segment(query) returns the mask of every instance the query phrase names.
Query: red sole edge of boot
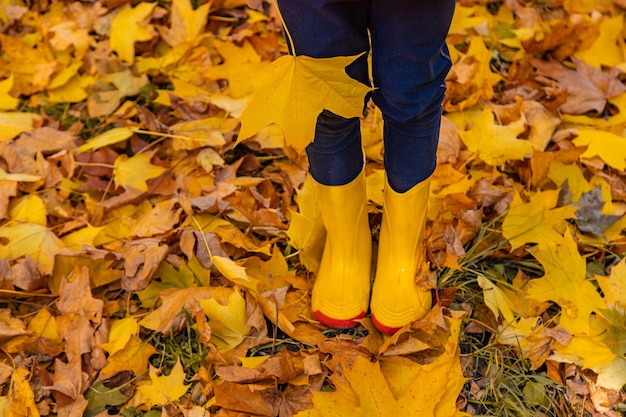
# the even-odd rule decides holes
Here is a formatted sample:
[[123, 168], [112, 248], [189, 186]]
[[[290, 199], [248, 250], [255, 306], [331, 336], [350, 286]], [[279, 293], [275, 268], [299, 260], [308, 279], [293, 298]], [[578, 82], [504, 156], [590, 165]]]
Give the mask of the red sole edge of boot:
[[373, 314], [372, 314], [371, 318], [373, 323], [378, 330], [382, 333], [388, 335], [392, 335], [396, 333], [397, 331], [401, 329], [401, 327], [389, 327], [384, 325], [377, 320]]
[[366, 313], [364, 312], [355, 317], [351, 319], [335, 319], [327, 316], [320, 311], [314, 311], [313, 315], [316, 320], [329, 327], [340, 329], [347, 329], [355, 327], [360, 323], [355, 321], [365, 317]]

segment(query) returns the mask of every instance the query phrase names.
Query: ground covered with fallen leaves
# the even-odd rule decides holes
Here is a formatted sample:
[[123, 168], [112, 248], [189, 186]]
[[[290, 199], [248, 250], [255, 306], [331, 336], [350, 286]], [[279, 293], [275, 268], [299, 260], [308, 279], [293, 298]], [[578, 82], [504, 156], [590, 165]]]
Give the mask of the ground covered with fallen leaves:
[[[432, 270], [428, 280], [437, 303], [427, 317], [386, 338], [376, 331], [367, 317], [357, 329], [342, 332], [323, 327], [310, 316], [310, 294], [324, 236], [315, 207], [315, 192], [306, 175], [306, 160], [286, 144], [280, 124], [266, 127], [236, 147], [242, 116], [262, 75], [286, 50], [279, 18], [268, 3], [253, 11], [242, 0], [133, 2], [62, 2], [3, 0], [0, 7], [0, 406], [4, 416], [406, 416], [618, 416], [626, 414], [626, 234], [626, 50], [623, 0], [460, 0], [448, 39], [452, 59], [438, 161], [428, 215], [427, 250]], [[382, 124], [379, 111], [371, 104], [361, 126], [367, 155], [367, 181], [373, 239], [377, 242], [382, 200]]]

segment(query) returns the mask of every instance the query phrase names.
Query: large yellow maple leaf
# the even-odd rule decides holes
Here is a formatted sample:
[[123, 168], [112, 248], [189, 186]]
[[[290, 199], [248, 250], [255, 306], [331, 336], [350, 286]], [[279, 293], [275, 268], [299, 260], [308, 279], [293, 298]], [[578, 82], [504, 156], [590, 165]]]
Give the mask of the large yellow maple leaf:
[[473, 125], [469, 130], [460, 132], [461, 138], [469, 150], [476, 153], [486, 163], [493, 166], [500, 166], [510, 160], [521, 160], [533, 152], [533, 145], [530, 141], [516, 138], [525, 130], [525, 123], [522, 118], [505, 126], [496, 124], [494, 116], [490, 109], [485, 108], [475, 120]]
[[204, 4], [194, 10], [190, 0], [173, 0], [171, 4], [171, 16], [170, 20], [171, 24], [169, 29], [162, 29], [161, 34], [165, 41], [170, 45], [177, 45], [186, 42], [192, 42], [198, 41], [206, 25], [210, 7], [210, 3]]
[[125, 4], [120, 11], [116, 14], [111, 23], [110, 36], [109, 44], [112, 50], [115, 51], [122, 60], [130, 64], [134, 63], [135, 57], [135, 42], [142, 41], [147, 41], [157, 34], [153, 26], [149, 22], [149, 18], [157, 3], [151, 3], [143, 2], [132, 8], [129, 4]]
[[324, 241], [326, 234], [322, 221], [317, 200], [317, 194], [314, 180], [308, 175], [302, 188], [296, 191], [299, 211], [291, 211], [291, 221], [287, 234], [292, 245], [299, 250], [299, 259], [308, 270], [315, 273], [318, 271], [323, 249]]
[[360, 56], [344, 56], [328, 58], [314, 58], [306, 56], [296, 56], [286, 55], [276, 60], [258, 78], [255, 94], [240, 118], [242, 126], [237, 142], [250, 138], [264, 127], [274, 123], [281, 127], [289, 144], [298, 150], [303, 150], [313, 139], [318, 115], [325, 109], [346, 118], [359, 117], [363, 115], [364, 99], [370, 88], [348, 76], [345, 71], [346, 67]]
[[573, 206], [556, 207], [558, 200], [559, 190], [548, 190], [550, 191], [539, 192], [533, 195], [528, 203], [524, 203], [516, 194], [502, 225], [503, 236], [508, 240], [513, 249], [517, 248], [527, 243], [546, 243], [562, 241], [562, 234], [567, 226], [566, 219], [574, 217], [578, 208]]
[[136, 405], [146, 404], [149, 408], [155, 405], [163, 405], [178, 400], [181, 396], [185, 394], [189, 386], [184, 384], [185, 376], [181, 363], [178, 360], [176, 364], [172, 369], [169, 375], [165, 376], [161, 376], [157, 375], [158, 369], [151, 367], [149, 373], [150, 381], [138, 384], [137, 392], [130, 402]]
[[604, 294], [604, 302], [610, 308], [626, 310], [626, 258], [624, 258], [616, 265], [612, 267], [609, 276], [595, 276]]
[[586, 146], [587, 148], [580, 158], [591, 158], [596, 156], [603, 160], [608, 165], [620, 171], [626, 170], [626, 139], [613, 133], [594, 129], [581, 129], [577, 131], [577, 136], [573, 141], [576, 146]]
[[208, 316], [212, 336], [211, 341], [217, 346], [220, 351], [226, 351], [234, 348], [244, 341], [251, 328], [247, 325], [246, 306], [246, 302], [244, 298], [238, 290], [233, 290], [228, 299], [228, 305], [223, 305], [215, 298], [198, 301], [204, 313]]
[[391, 417], [408, 416], [431, 417], [454, 417], [469, 416], [456, 408], [457, 397], [465, 382], [459, 362], [458, 337], [461, 318], [450, 318], [451, 334], [445, 346], [445, 352], [434, 361], [426, 365], [421, 365], [400, 357], [388, 358], [376, 364], [359, 355], [353, 363], [342, 363], [348, 384], [341, 384], [335, 392], [313, 392], [314, 408], [298, 413], [295, 417]]
[[114, 181], [116, 186], [128, 187], [129, 186], [138, 190], [145, 191], [149, 190], [146, 181], [149, 179], [158, 177], [166, 171], [165, 168], [151, 164], [151, 159], [155, 151], [144, 153], [139, 153], [131, 157], [124, 154], [119, 156], [114, 162]]
[[[626, 46], [622, 35], [624, 27], [623, 16], [620, 14], [613, 17], [605, 17], [599, 25], [599, 37], [586, 49], [577, 51], [574, 56], [582, 60], [589, 65], [599, 69], [603, 66], [617, 66], [623, 63], [626, 50]], [[598, 0], [594, 0], [590, 2], [596, 4]]]
[[552, 301], [561, 307], [560, 324], [571, 334], [580, 334], [591, 335], [590, 318], [592, 313], [599, 313], [604, 304], [600, 295], [593, 284], [586, 279], [586, 263], [584, 258], [579, 254], [577, 246], [570, 234], [566, 233], [563, 239], [559, 242], [549, 242], [540, 244], [530, 250], [533, 255], [543, 266], [545, 273], [542, 278], [534, 279], [529, 282], [528, 297], [540, 301]]
[[142, 341], [138, 336], [132, 335], [125, 345], [123, 349], [111, 354], [107, 359], [107, 363], [100, 371], [98, 378], [100, 380], [105, 380], [110, 378], [121, 372], [129, 371], [136, 375], [140, 375], [145, 371], [149, 361], [150, 356], [154, 355], [158, 351], [149, 343]]

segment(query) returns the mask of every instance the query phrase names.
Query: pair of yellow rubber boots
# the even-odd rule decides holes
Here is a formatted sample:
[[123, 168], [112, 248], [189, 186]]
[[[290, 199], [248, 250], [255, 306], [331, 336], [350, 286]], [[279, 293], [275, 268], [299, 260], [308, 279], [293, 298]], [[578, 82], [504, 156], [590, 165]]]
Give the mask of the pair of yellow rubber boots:
[[318, 184], [320, 211], [327, 234], [323, 255], [312, 293], [312, 308], [314, 317], [325, 325], [336, 328], [351, 328], [359, 323], [355, 321], [365, 316], [369, 305], [374, 324], [381, 333], [392, 334], [405, 325], [426, 315], [432, 304], [431, 292], [416, 286], [416, 274], [425, 262], [423, 244], [430, 179], [423, 181], [404, 193], [396, 193], [387, 182], [384, 193], [383, 219], [381, 225], [376, 273], [370, 302], [371, 237], [368, 218], [365, 176], [362, 172], [358, 177], [348, 184], [340, 186], [327, 186]]

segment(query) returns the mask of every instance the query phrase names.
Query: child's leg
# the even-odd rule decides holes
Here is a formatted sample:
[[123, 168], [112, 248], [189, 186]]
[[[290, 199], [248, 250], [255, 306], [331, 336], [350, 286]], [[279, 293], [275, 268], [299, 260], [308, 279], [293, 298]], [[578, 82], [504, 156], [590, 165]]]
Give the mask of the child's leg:
[[[368, 0], [277, 0], [280, 10], [294, 44], [289, 46], [292, 53], [318, 58], [358, 55], [369, 50], [368, 25]], [[319, 116], [314, 140], [307, 149], [311, 174], [315, 180], [324, 185], [345, 185], [354, 179], [363, 168], [363, 154], [361, 144], [359, 118], [346, 119], [326, 111]], [[347, 68], [347, 74], [367, 85], [369, 80], [366, 56], [363, 56]]]
[[380, 107], [384, 117], [385, 165], [387, 177], [376, 274], [371, 303], [372, 319], [380, 331], [391, 334], [401, 327], [424, 316], [430, 308], [432, 303], [430, 291], [416, 285], [417, 276], [425, 269], [423, 245], [430, 177], [435, 168], [441, 113], [441, 103], [445, 90], [445, 78], [451, 66], [445, 42], [454, 7], [454, 0], [372, 0], [370, 31], [372, 35], [373, 75], [375, 86], [374, 101]]
[[[311, 176], [318, 184], [319, 209], [327, 232], [327, 236], [323, 255], [312, 293], [312, 310], [317, 320], [329, 326], [342, 328], [356, 326], [355, 320], [364, 316], [368, 308], [370, 285], [371, 235], [369, 228], [363, 170], [364, 157], [361, 142], [359, 118], [346, 119], [325, 110], [318, 118], [314, 140], [307, 148]], [[368, 0], [278, 0], [280, 10], [292, 39], [291, 51], [299, 55], [320, 58], [357, 55], [370, 50], [367, 25]], [[366, 55], [347, 68], [346, 73], [364, 83], [368, 83], [368, 75]]]
[[403, 192], [430, 176], [434, 170], [441, 114], [441, 103], [445, 90], [445, 79], [451, 64], [445, 41], [454, 9], [455, 0], [372, 0], [370, 19], [370, 28], [372, 37], [373, 77], [375, 85], [374, 100], [383, 113], [385, 125], [385, 166], [390, 184], [397, 192]]

